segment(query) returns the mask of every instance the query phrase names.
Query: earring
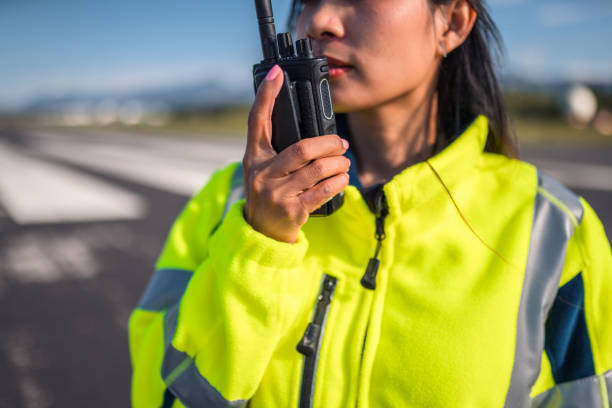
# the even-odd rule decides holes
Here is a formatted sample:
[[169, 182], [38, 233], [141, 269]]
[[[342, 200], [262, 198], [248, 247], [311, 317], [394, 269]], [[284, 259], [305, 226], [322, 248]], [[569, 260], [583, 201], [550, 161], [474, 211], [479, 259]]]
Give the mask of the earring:
[[447, 56], [446, 48], [445, 47], [444, 42], [442, 39], [440, 42], [440, 46], [439, 46], [441, 54], [442, 54], [443, 58], [446, 58]]

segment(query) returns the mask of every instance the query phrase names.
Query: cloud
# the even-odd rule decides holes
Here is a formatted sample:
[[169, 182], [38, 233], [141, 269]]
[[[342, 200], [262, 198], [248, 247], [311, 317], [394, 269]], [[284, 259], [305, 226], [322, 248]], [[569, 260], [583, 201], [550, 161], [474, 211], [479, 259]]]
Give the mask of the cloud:
[[508, 70], [514, 74], [527, 79], [540, 80], [550, 75], [551, 59], [547, 48], [542, 45], [534, 44], [528, 44], [520, 47], [508, 53]]
[[575, 60], [568, 62], [564, 69], [564, 76], [569, 79], [576, 82], [595, 82], [612, 83], [612, 59], [605, 60]]
[[552, 54], [545, 44], [531, 43], [510, 50], [507, 54], [507, 63], [503, 70], [506, 74], [537, 82], [548, 82], [558, 80], [565, 80], [577, 82], [594, 82], [612, 84], [612, 58], [606, 55], [599, 57], [574, 57], [568, 55], [560, 60], [558, 55]]

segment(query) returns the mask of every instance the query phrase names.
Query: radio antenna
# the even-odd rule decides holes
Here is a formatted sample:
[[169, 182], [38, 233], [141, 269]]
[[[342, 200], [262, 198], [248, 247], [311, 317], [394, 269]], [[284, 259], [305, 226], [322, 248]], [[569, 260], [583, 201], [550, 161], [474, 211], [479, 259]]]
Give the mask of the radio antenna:
[[260, 37], [264, 60], [269, 62], [278, 60], [278, 52], [276, 40], [276, 33], [271, 2], [271, 0], [255, 0], [255, 5], [259, 26]]

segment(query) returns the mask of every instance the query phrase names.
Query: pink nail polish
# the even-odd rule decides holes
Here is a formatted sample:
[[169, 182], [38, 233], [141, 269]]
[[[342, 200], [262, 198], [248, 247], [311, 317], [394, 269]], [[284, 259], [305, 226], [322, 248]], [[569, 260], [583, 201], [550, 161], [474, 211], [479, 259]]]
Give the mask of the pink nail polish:
[[348, 141], [344, 139], [342, 139], [342, 143], [345, 150], [348, 149], [349, 145]]
[[280, 74], [281, 70], [279, 66], [278, 65], [274, 65], [267, 74], [265, 79], [269, 81], [272, 81]]

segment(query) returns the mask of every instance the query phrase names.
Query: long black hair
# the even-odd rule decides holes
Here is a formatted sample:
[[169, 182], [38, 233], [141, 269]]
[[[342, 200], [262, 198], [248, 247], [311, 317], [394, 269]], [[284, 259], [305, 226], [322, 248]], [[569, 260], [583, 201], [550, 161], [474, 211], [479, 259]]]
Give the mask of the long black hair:
[[[475, 23], [470, 33], [462, 44], [451, 52], [441, 62], [437, 85], [438, 101], [437, 124], [437, 147], [442, 148], [465, 129], [478, 114], [484, 114], [489, 120], [489, 132], [485, 149], [489, 152], [500, 153], [510, 157], [516, 157], [518, 153], [513, 132], [510, 125], [504, 101], [495, 70], [494, 56], [501, 56], [503, 52], [503, 43], [499, 32], [484, 4], [484, 0], [466, 0], [477, 14]], [[302, 0], [293, 0], [288, 25], [290, 30], [294, 30], [296, 21], [302, 7]], [[450, 3], [453, 0], [427, 0], [433, 8]]]

